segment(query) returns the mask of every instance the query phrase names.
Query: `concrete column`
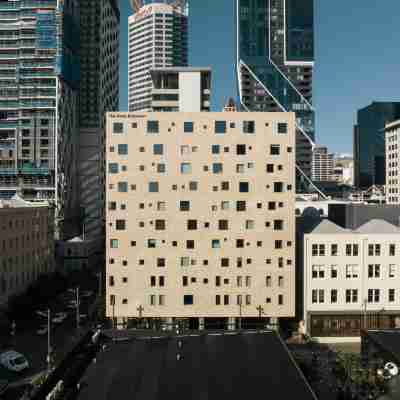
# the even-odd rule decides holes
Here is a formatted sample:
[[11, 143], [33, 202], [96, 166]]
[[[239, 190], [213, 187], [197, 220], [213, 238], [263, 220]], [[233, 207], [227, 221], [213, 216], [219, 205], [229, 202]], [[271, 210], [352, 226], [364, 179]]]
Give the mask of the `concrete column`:
[[205, 319], [204, 317], [200, 317], [199, 320], [199, 329], [200, 331], [204, 330], [205, 324]]

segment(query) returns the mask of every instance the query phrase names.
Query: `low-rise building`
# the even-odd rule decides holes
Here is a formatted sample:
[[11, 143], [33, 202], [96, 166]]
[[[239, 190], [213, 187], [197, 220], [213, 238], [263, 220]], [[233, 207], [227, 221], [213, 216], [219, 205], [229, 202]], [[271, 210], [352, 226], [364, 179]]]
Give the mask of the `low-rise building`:
[[359, 339], [361, 328], [370, 329], [394, 326], [396, 318], [400, 315], [400, 291], [398, 283], [400, 276], [400, 228], [382, 220], [371, 220], [355, 230], [345, 229], [328, 220], [323, 220], [312, 232], [304, 236], [304, 320], [308, 333], [315, 337], [355, 337]]
[[54, 209], [46, 204], [30, 203], [15, 195], [11, 200], [0, 200], [0, 305], [6, 305], [10, 297], [21, 293], [40, 276], [54, 271]]

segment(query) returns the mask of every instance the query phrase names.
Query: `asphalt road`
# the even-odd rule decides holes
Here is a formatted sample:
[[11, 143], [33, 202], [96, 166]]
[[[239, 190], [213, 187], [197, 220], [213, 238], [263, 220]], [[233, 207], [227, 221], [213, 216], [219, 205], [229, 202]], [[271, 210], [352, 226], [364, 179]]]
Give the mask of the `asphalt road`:
[[[30, 368], [22, 373], [15, 373], [0, 366], [0, 380], [5, 379], [12, 383], [18, 381], [22, 381], [46, 370], [47, 366], [46, 355], [47, 357], [47, 335], [40, 336], [36, 332], [41, 325], [46, 325], [47, 319], [34, 314], [31, 321], [25, 321], [23, 328], [16, 325], [16, 335], [12, 338], [9, 333], [1, 332], [0, 337], [1, 351], [11, 348], [24, 355], [28, 360], [30, 364]], [[52, 324], [51, 335], [51, 345], [54, 352], [53, 355], [55, 362], [59, 361], [74, 345], [85, 327], [89, 322], [84, 319], [81, 320], [79, 331], [76, 326], [76, 309], [66, 308], [66, 304], [73, 299], [73, 294], [68, 294], [68, 298], [64, 301], [59, 299], [53, 302], [51, 308], [52, 313], [63, 312], [68, 312], [68, 318], [61, 324]], [[80, 314], [87, 314], [89, 306], [93, 303], [96, 297], [92, 296], [89, 298], [82, 298], [80, 306]]]

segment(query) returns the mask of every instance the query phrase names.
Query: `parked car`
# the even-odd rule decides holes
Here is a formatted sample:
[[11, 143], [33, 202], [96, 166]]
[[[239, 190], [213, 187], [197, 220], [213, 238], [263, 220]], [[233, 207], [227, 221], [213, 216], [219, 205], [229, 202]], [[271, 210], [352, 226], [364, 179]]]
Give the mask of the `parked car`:
[[0, 354], [0, 364], [6, 368], [10, 370], [15, 372], [19, 372], [29, 368], [29, 364], [26, 358], [21, 354], [13, 350], [10, 350]]
[[43, 336], [43, 335], [47, 334], [48, 331], [47, 326], [41, 326], [36, 332], [38, 335]]

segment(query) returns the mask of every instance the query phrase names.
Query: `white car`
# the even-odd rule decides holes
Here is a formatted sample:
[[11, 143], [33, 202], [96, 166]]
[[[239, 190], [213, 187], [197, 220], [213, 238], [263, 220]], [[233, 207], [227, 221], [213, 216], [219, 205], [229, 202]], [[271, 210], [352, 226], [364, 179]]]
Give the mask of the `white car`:
[[35, 332], [39, 335], [42, 336], [46, 334], [47, 334], [48, 328], [47, 330], [47, 326], [42, 326]]
[[13, 350], [10, 350], [0, 354], [0, 364], [6, 368], [10, 370], [15, 372], [19, 372], [29, 368], [29, 364], [25, 357], [21, 354]]

